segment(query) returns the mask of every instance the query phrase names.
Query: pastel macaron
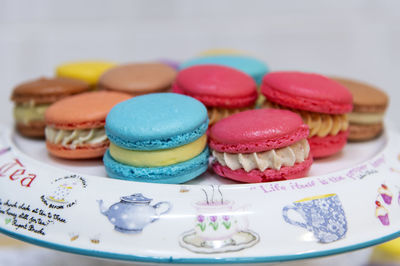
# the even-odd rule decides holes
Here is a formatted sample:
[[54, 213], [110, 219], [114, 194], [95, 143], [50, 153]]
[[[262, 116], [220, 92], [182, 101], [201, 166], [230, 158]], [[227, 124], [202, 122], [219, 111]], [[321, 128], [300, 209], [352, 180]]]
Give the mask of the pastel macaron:
[[116, 66], [104, 73], [100, 78], [99, 85], [100, 89], [124, 92], [133, 95], [140, 95], [148, 93], [160, 92], [164, 92], [169, 90], [176, 76], [176, 70], [167, 64], [161, 63], [133, 63]]
[[264, 104], [264, 107], [268, 107], [288, 109], [298, 113], [302, 117], [304, 122], [309, 126], [310, 132], [308, 137], [312, 153], [315, 158], [330, 156], [340, 151], [346, 144], [349, 131], [348, 126], [349, 123], [347, 115], [352, 111], [352, 95], [349, 90], [337, 82], [322, 75], [310, 73], [282, 71], [284, 72], [271, 72], [264, 77], [261, 91], [267, 100]]
[[180, 71], [173, 86], [173, 92], [179, 93], [193, 97], [202, 102], [207, 108], [210, 121], [210, 126], [221, 119], [233, 114], [244, 110], [253, 108], [257, 97], [257, 88], [256, 84], [252, 78], [246, 74], [233, 68], [216, 65], [200, 65], [190, 67]]
[[45, 131], [47, 148], [50, 154], [57, 157], [68, 159], [85, 159], [102, 157], [109, 144], [104, 128], [106, 116], [113, 106], [123, 101], [130, 99], [131, 95], [117, 92], [97, 91], [84, 93], [65, 98], [52, 105], [46, 110], [45, 117], [46, 127]]
[[106, 170], [109, 177], [134, 181], [158, 183], [182, 183], [197, 177], [207, 170], [209, 153], [208, 149], [206, 132], [208, 127], [208, 121], [206, 108], [202, 103], [193, 98], [173, 93], [155, 93], [136, 97], [117, 105], [111, 110], [106, 119], [106, 133], [111, 142], [110, 147], [103, 159]]
[[185, 69], [192, 66], [201, 65], [220, 65], [230, 67], [236, 69], [245, 73], [252, 77], [257, 84], [260, 85], [262, 80], [263, 76], [269, 71], [267, 65], [262, 61], [253, 57], [245, 55], [233, 54], [221, 54], [219, 55], [202, 56], [183, 62], [180, 66], [180, 70]]
[[209, 143], [214, 159], [212, 166], [214, 170], [218, 175], [241, 182], [251, 183], [277, 181], [304, 177], [307, 173], [313, 161], [307, 138], [309, 131], [308, 126], [304, 124], [300, 116], [288, 110], [266, 109], [254, 109], [235, 114], [218, 122], [210, 129], [209, 136], [210, 140]]
[[61, 77], [73, 78], [87, 82], [91, 87], [95, 87], [98, 82], [100, 76], [106, 71], [111, 68], [115, 66], [115, 63], [106, 61], [78, 61], [72, 62], [62, 64], [56, 67], [56, 76]]
[[65, 78], [41, 78], [29, 81], [28, 81], [15, 87], [12, 93], [11, 99], [15, 104], [13, 112], [17, 131], [22, 135], [29, 137], [36, 137], [43, 138], [44, 136], [45, 122], [44, 114], [48, 107], [53, 103], [65, 97], [84, 92], [89, 91], [89, 85], [85, 82], [73, 79]]
[[348, 115], [349, 119], [349, 134], [348, 139], [352, 141], [364, 141], [372, 139], [380, 135], [384, 127], [384, 115], [389, 103], [389, 99], [386, 93], [374, 86], [355, 80], [343, 78], [331, 78], [333, 79], [349, 89], [353, 96], [353, 111]]

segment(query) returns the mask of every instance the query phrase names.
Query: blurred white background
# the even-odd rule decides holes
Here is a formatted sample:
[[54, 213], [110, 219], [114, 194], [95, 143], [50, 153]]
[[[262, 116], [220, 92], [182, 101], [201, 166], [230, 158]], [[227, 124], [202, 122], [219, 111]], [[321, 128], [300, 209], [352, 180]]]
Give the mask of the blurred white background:
[[300, 70], [353, 78], [375, 84], [390, 95], [392, 101], [387, 115], [394, 125], [400, 125], [399, 85], [400, 59], [400, 1], [357, 0], [339, 1], [327, 1], [311, 0], [307, 1], [269, 0], [238, 1], [228, 0], [181, 1], [177, 0], [130, 1], [74, 0], [65, 1], [55, 0], [22, 1], [0, 0], [0, 123], [12, 123], [12, 103], [8, 100], [13, 87], [20, 82], [44, 76], [52, 76], [56, 65], [67, 61], [91, 59], [99, 59], [123, 62], [144, 61], [165, 58], [181, 61], [191, 58], [205, 50], [213, 48], [230, 48], [244, 51], [266, 62], [272, 70]]
[[55, 66], [60, 63], [73, 60], [94, 59], [112, 60], [118, 62], [146, 61], [161, 58], [185, 60], [209, 48], [232, 48], [244, 51], [265, 61], [272, 70], [300, 70], [340, 76], [351, 77], [377, 85], [391, 95], [391, 104], [388, 117], [400, 126], [400, 108], [396, 101], [400, 95], [397, 79], [400, 71], [400, 1], [357, 0], [349, 1], [320, 1], [316, 0], [302, 1], [272, 0], [236, 1], [228, 0], [214, 1], [210, 0], [196, 1], [131, 1], [103, 1], [99, 0], [79, 1], [58, 1], [50, 0], [28, 1], [0, 0], [0, 98], [1, 102], [0, 122], [11, 123], [11, 104], [8, 99], [12, 89], [19, 82], [43, 76], [53, 76]]

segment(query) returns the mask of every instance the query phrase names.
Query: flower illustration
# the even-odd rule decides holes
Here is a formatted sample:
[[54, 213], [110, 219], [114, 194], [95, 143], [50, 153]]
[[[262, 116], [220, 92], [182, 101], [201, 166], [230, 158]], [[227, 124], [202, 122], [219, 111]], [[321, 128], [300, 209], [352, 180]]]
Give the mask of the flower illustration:
[[226, 215], [222, 216], [222, 217], [224, 221], [229, 221], [230, 220], [230, 216], [229, 215]]
[[219, 223], [215, 221], [217, 221], [217, 216], [210, 216], [209, 218], [210, 222], [209, 224], [214, 230], [215, 232], [218, 229], [219, 225]]
[[197, 221], [201, 223], [204, 221], [205, 217], [202, 215], [198, 215], [197, 217]]

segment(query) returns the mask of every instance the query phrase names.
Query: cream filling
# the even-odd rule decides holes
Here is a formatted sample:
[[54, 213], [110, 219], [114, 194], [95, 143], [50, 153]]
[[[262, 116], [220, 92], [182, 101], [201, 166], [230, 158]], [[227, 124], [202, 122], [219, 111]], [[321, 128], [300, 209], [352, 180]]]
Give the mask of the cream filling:
[[383, 194], [385, 194], [389, 196], [393, 196], [393, 194], [388, 190], [381, 187], [378, 189], [378, 193]]
[[363, 124], [375, 124], [380, 123], [383, 121], [384, 117], [384, 113], [365, 113], [353, 112], [349, 114], [348, 115], [349, 121], [350, 123]]
[[24, 124], [26, 125], [33, 121], [44, 121], [44, 116], [46, 109], [51, 105], [49, 104], [35, 105], [34, 102], [28, 102], [30, 103], [16, 104], [13, 111], [15, 120], [18, 123]]
[[241, 153], [235, 154], [231, 153], [219, 152], [213, 150], [212, 153], [214, 157], [222, 166], [226, 166], [233, 170], [236, 170], [242, 168], [247, 172], [256, 169], [263, 171], [268, 168], [279, 170], [283, 166], [292, 166], [296, 163], [304, 162], [308, 158], [310, 149], [307, 139], [303, 139], [289, 146], [277, 149], [275, 149], [263, 152], [251, 153]]
[[209, 120], [209, 125], [212, 125], [222, 119], [239, 112], [250, 109], [250, 108], [247, 107], [243, 108], [231, 108], [213, 107], [209, 107], [207, 108]]
[[68, 146], [72, 148], [83, 145], [88, 144], [96, 144], [104, 142], [107, 138], [104, 127], [102, 128], [83, 129], [69, 130], [65, 130], [53, 128], [49, 126], [45, 128], [45, 132], [46, 140], [54, 144], [59, 144], [64, 146]]
[[302, 117], [303, 122], [309, 126], [309, 138], [314, 136], [323, 137], [330, 135], [335, 136], [341, 131], [345, 131], [348, 129], [349, 121], [347, 114], [326, 114], [307, 111], [295, 109], [287, 108], [280, 105], [265, 101], [262, 107], [267, 108], [285, 109], [289, 110], [298, 114]]

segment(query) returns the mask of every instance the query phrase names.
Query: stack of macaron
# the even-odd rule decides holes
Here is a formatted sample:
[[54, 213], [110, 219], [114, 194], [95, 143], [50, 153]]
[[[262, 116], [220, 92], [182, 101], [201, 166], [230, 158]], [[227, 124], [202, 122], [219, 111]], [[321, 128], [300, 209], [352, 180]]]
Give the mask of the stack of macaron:
[[45, 123], [44, 116], [45, 112], [51, 104], [65, 97], [89, 91], [90, 89], [88, 83], [79, 80], [67, 78], [41, 78], [23, 83], [14, 88], [11, 98], [15, 104], [14, 111], [14, 117], [17, 131], [24, 136], [31, 137], [44, 138], [44, 133]]
[[136, 97], [115, 106], [109, 113], [106, 120], [106, 133], [111, 142], [110, 147], [103, 159], [108, 175], [114, 178], [136, 181], [159, 183], [182, 183], [190, 180], [198, 176], [207, 170], [209, 155], [206, 132], [208, 127], [208, 120], [206, 108], [202, 103], [191, 97], [173, 93], [156, 93]]
[[256, 82], [248, 75], [236, 69], [224, 66], [216, 65], [197, 65], [183, 69], [179, 72], [173, 86], [173, 92], [179, 93], [193, 97], [202, 102], [207, 108], [211, 126], [223, 118], [238, 112], [248, 109], [253, 109], [257, 98]]
[[[337, 154], [343, 149], [348, 139], [359, 141], [371, 139], [379, 135], [383, 129], [383, 116], [388, 104], [388, 97], [378, 89], [363, 83], [341, 78], [331, 78], [312, 73], [283, 71], [269, 72], [268, 67], [262, 61], [232, 50], [215, 50], [183, 63], [177, 67], [176, 63], [159, 60], [158, 62], [119, 64], [103, 61], [86, 61], [63, 64], [57, 67], [56, 78], [44, 78], [21, 84], [14, 89], [12, 99], [15, 103], [14, 113], [18, 132], [29, 137], [46, 137], [46, 146], [52, 156], [67, 159], [81, 159], [102, 158], [109, 177], [134, 181], [160, 183], [184, 183], [204, 173], [207, 169], [210, 161], [215, 174], [240, 182], [268, 182], [305, 177], [315, 159]], [[264, 100], [259, 109], [255, 109], [257, 98]]]
[[108, 147], [109, 143], [104, 129], [106, 116], [113, 106], [120, 102], [127, 100], [132, 97], [128, 94], [118, 92], [98, 91], [93, 91], [65, 98], [53, 104], [46, 110], [45, 117], [46, 129], [45, 127], [46, 145], [49, 153], [57, 157], [68, 159], [85, 159], [102, 157]]
[[347, 141], [348, 131], [348, 121], [347, 114], [351, 112], [352, 108], [352, 96], [348, 89], [335, 81], [319, 74], [299, 72], [286, 72], [271, 72], [264, 77], [260, 92], [265, 96], [266, 100], [263, 107], [269, 107], [281, 109], [288, 109], [299, 114], [310, 129], [308, 139], [310, 143], [311, 152], [315, 158], [330, 156], [342, 150]]
[[379, 89], [371, 85], [361, 82], [349, 79], [341, 78], [333, 78], [333, 79], [349, 89], [353, 96], [353, 111], [348, 115], [349, 121], [349, 134], [348, 139], [351, 141], [364, 141], [372, 139], [378, 136], [382, 133], [384, 125], [383, 126], [384, 115], [388, 105], [389, 100], [387, 95]]

